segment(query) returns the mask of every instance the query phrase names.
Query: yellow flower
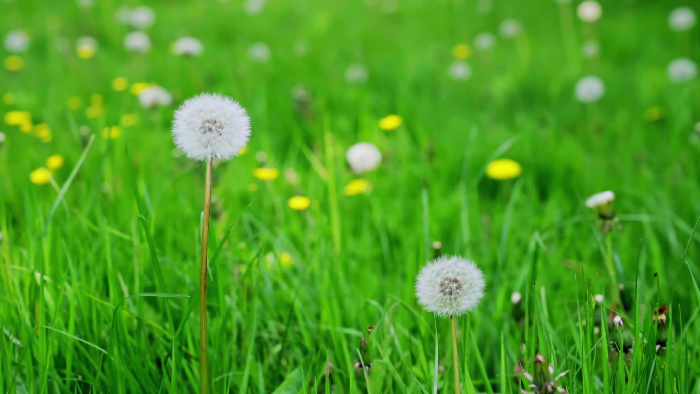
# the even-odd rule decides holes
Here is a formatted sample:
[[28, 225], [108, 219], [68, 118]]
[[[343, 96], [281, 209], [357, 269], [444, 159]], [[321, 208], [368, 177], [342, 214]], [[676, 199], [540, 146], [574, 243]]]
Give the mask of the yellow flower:
[[139, 82], [131, 85], [130, 92], [132, 95], [137, 96], [145, 89], [154, 84], [150, 83], [142, 82]]
[[99, 94], [92, 94], [90, 98], [90, 101], [93, 106], [98, 106], [102, 105], [103, 101], [103, 97]]
[[61, 155], [55, 154], [48, 158], [46, 163], [47, 167], [51, 170], [56, 170], [60, 169], [63, 165], [64, 163], [64, 159]]
[[346, 185], [344, 189], [344, 193], [348, 196], [353, 196], [368, 192], [370, 188], [370, 183], [365, 179], [355, 179], [350, 182]]
[[460, 60], [468, 59], [472, 52], [470, 46], [462, 43], [457, 45], [453, 47], [452, 52], [454, 58]]
[[519, 163], [509, 159], [501, 159], [490, 162], [486, 169], [486, 173], [488, 177], [493, 179], [500, 180], [506, 180], [518, 177], [521, 173], [522, 169]]
[[128, 86], [128, 81], [123, 77], [116, 77], [112, 82], [112, 87], [115, 91], [120, 92], [125, 91]]
[[35, 184], [40, 185], [48, 184], [51, 178], [51, 174], [49, 170], [44, 167], [40, 167], [30, 173], [30, 181]]
[[41, 124], [36, 125], [34, 129], [35, 135], [43, 142], [47, 143], [51, 141], [52, 137], [51, 131], [50, 127], [46, 124], [45, 123], [41, 123]]
[[246, 146], [241, 149], [241, 151], [237, 154], [240, 156], [244, 155], [248, 150], [248, 147]]
[[654, 122], [660, 120], [663, 116], [661, 107], [651, 107], [645, 111], [645, 119], [650, 122]]
[[32, 121], [29, 119], [24, 119], [20, 125], [20, 131], [26, 134], [31, 132], [34, 126], [33, 125]]
[[15, 103], [15, 95], [12, 93], [8, 92], [3, 95], [3, 100], [4, 104], [9, 105], [11, 105]]
[[289, 253], [285, 252], [280, 255], [280, 262], [283, 268], [288, 268], [292, 266], [293, 262], [292, 256]]
[[310, 200], [308, 197], [300, 196], [294, 196], [288, 200], [288, 206], [294, 210], [298, 211], [302, 211], [307, 209], [308, 208], [310, 204]]
[[257, 178], [261, 180], [267, 181], [271, 181], [275, 179], [279, 176], [279, 170], [278, 170], [274, 168], [260, 167], [261, 168], [256, 168], [253, 173], [253, 175]]
[[20, 125], [26, 122], [31, 122], [31, 116], [29, 112], [25, 111], [9, 111], [4, 115], [4, 120], [6, 124], [11, 126], [16, 125]]
[[403, 120], [400, 116], [394, 114], [383, 117], [379, 122], [379, 127], [386, 131], [391, 131], [397, 129], [402, 124]]
[[11, 55], [7, 57], [6, 56], [4, 63], [5, 68], [9, 71], [17, 71], [21, 70], [24, 66], [24, 60], [20, 57], [15, 55]]
[[95, 105], [88, 107], [86, 110], [86, 116], [89, 118], [95, 118], [104, 114], [104, 110], [103, 107], [99, 106], [93, 106]]
[[139, 118], [137, 114], [133, 113], [128, 113], [130, 114], [126, 114], [121, 117], [120, 122], [121, 126], [125, 128], [130, 127], [135, 125], [139, 123]]
[[72, 96], [68, 101], [68, 108], [74, 111], [78, 109], [82, 106], [82, 102], [80, 98], [76, 96]]
[[87, 59], [91, 58], [95, 55], [96, 51], [96, 48], [92, 45], [79, 45], [76, 49], [76, 53], [79, 58], [83, 59]]
[[120, 128], [116, 126], [111, 126], [113, 127], [105, 127], [103, 130], [102, 134], [103, 138], [107, 139], [107, 138], [111, 139], [115, 139], [119, 137], [122, 133]]

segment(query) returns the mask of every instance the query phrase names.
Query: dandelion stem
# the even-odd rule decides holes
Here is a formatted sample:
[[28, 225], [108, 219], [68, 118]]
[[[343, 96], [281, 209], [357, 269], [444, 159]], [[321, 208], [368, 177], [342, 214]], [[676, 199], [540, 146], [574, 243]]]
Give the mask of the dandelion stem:
[[612, 283], [611, 288], [611, 293], [613, 304], [614, 305], [620, 301], [619, 296], [617, 279], [613, 260], [612, 245], [612, 238], [610, 234], [607, 234], [606, 237], [606, 258], [605, 256], [606, 267]]
[[206, 305], [207, 281], [207, 251], [209, 232], [212, 174], [212, 159], [208, 158], [206, 168], [206, 176], [205, 197], [204, 212], [202, 228], [202, 239], [200, 269], [200, 365], [200, 394], [208, 394], [208, 369], [207, 346], [207, 328]]
[[458, 352], [457, 349], [456, 333], [455, 320], [453, 314], [450, 318], [451, 322], [452, 339], [453, 355], [453, 363], [455, 386], [455, 393], [458, 394], [460, 393], [459, 370]]

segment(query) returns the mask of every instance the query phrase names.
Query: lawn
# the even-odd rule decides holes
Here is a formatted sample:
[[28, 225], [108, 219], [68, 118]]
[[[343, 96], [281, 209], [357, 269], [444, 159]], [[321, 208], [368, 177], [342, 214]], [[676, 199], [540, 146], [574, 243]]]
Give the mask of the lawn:
[[[521, 391], [585, 393], [700, 393], [700, 78], [696, 75], [700, 54], [699, 5], [695, 0], [600, 0], [601, 9], [580, 0], [232, 0], [228, 1], [0, 0], [0, 98], [0, 393], [199, 393], [203, 377], [212, 393], [455, 393], [455, 368], [462, 393], [517, 393]], [[176, 147], [172, 133], [174, 112], [189, 98], [204, 92], [231, 96], [247, 111], [251, 125], [248, 145], [230, 160], [213, 160], [207, 281], [208, 379], [200, 373], [200, 256], [207, 166]], [[477, 306], [451, 319], [425, 311], [416, 295], [416, 278], [428, 261], [449, 255], [469, 259], [483, 272], [484, 294]], [[615, 193], [596, 207], [586, 199], [607, 189]], [[370, 142], [355, 153], [347, 153], [357, 142]]]

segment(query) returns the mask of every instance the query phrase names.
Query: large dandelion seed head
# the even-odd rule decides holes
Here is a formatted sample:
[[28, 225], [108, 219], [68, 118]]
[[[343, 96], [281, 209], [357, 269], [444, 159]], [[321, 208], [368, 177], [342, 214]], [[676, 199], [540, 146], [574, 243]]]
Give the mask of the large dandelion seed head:
[[363, 173], [371, 171], [378, 167], [382, 158], [380, 150], [374, 145], [368, 142], [359, 142], [350, 147], [347, 152], [346, 155], [347, 162], [355, 173]]
[[9, 32], [5, 35], [4, 42], [5, 47], [9, 53], [10, 52], [15, 53], [24, 52], [28, 49], [30, 41], [28, 34], [22, 30], [14, 30]]
[[420, 303], [427, 311], [432, 312], [440, 316], [458, 316], [473, 310], [478, 304], [484, 294], [485, 283], [482, 272], [473, 262], [458, 256], [444, 256], [434, 260], [424, 267], [419, 274], [416, 281], [416, 294]]
[[602, 9], [601, 5], [597, 2], [592, 0], [586, 0], [579, 4], [577, 10], [577, 14], [580, 19], [584, 22], [592, 23], [598, 21], [602, 15]]
[[250, 134], [250, 120], [244, 108], [230, 98], [216, 94], [204, 93], [186, 100], [175, 113], [172, 130], [175, 144], [191, 159], [203, 161], [210, 159], [227, 160], [237, 155], [247, 145]]
[[668, 22], [671, 29], [675, 31], [682, 31], [689, 30], [695, 25], [696, 19], [695, 13], [692, 8], [685, 6], [675, 8], [670, 14]]
[[603, 82], [598, 76], [587, 76], [580, 79], [577, 83], [575, 89], [575, 93], [578, 100], [584, 103], [590, 103], [598, 100], [605, 94], [605, 87]]
[[668, 78], [674, 83], [681, 83], [689, 81], [693, 79], [697, 76], [697, 67], [695, 63], [691, 60], [687, 58], [678, 58], [671, 62], [668, 67], [667, 72]]

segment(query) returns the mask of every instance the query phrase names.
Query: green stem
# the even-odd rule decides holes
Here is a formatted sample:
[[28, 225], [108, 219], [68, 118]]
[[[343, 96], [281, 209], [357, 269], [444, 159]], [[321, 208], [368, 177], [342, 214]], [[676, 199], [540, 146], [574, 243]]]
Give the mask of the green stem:
[[611, 294], [613, 305], [621, 306], [619, 297], [618, 286], [617, 278], [613, 260], [612, 243], [612, 238], [610, 234], [606, 234], [606, 259], [605, 257], [606, 266], [611, 282]]
[[207, 281], [207, 251], [209, 232], [209, 227], [211, 196], [212, 172], [212, 160], [208, 158], [206, 168], [206, 175], [205, 198], [204, 212], [202, 232], [202, 239], [200, 269], [200, 394], [208, 394], [208, 368], [207, 345], [207, 328], [206, 305]]
[[454, 316], [450, 316], [451, 322], [452, 340], [453, 354], [453, 363], [455, 386], [455, 394], [460, 394], [459, 364], [457, 347], [455, 321]]

